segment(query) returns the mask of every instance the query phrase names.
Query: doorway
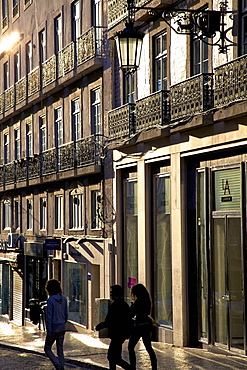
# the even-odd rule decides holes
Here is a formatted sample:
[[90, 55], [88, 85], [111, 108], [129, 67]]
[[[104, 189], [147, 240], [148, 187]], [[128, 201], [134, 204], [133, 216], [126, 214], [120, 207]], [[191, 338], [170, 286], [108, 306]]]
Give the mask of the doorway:
[[229, 349], [235, 349], [244, 350], [244, 297], [243, 274], [242, 237], [241, 217], [240, 212], [213, 212], [213, 227], [212, 250], [212, 273], [213, 279], [212, 291], [213, 303], [213, 322], [214, 342], [225, 346]]

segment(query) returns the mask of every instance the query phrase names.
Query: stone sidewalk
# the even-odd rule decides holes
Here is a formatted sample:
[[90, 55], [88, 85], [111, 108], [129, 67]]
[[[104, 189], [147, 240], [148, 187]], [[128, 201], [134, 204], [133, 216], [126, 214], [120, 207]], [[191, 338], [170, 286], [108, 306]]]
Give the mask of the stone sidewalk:
[[[180, 348], [161, 343], [153, 342], [153, 346], [157, 356], [159, 370], [168, 369], [201, 369], [215, 370], [228, 369], [247, 369], [247, 357], [239, 354], [236, 354], [225, 351], [211, 351], [206, 349], [190, 348]], [[69, 363], [75, 364], [84, 368], [98, 369], [99, 370], [108, 368], [107, 354], [109, 339], [98, 339], [97, 333], [93, 333], [82, 334], [74, 332], [66, 332], [64, 347], [65, 356]], [[8, 323], [0, 322], [0, 345], [5, 346], [24, 349], [26, 351], [44, 354], [43, 350], [45, 337], [45, 332], [41, 331], [36, 327], [19, 327], [12, 323]], [[141, 341], [136, 347], [137, 357], [137, 369], [140, 370], [150, 369], [150, 365], [149, 358]], [[127, 340], [123, 349], [123, 356], [128, 362]]]

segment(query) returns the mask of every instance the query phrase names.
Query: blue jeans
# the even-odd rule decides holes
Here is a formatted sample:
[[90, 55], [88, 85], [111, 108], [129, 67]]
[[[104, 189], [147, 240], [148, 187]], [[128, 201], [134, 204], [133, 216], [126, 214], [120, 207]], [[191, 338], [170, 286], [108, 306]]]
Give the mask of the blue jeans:
[[[61, 331], [63, 332], [53, 333], [52, 334], [46, 336], [44, 351], [55, 367], [56, 369], [60, 370], [64, 369], [64, 360], [63, 345], [65, 333], [65, 331]], [[55, 341], [56, 341], [57, 355], [58, 357], [55, 356], [51, 349], [51, 348]]]

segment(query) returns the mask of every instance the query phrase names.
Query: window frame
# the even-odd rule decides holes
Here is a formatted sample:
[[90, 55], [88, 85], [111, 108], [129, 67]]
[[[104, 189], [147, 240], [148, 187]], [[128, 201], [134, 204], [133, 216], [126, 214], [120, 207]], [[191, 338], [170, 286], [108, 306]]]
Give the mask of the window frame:
[[40, 230], [46, 230], [47, 224], [47, 201], [46, 197], [40, 197]]
[[27, 198], [27, 230], [32, 230], [33, 228], [33, 199], [31, 198]]
[[[64, 198], [62, 194], [58, 194], [56, 195], [55, 196], [55, 230], [63, 230], [64, 225], [63, 208], [64, 202]], [[59, 202], [58, 200], [59, 198]]]
[[[160, 33], [154, 36], [153, 38], [154, 62], [153, 60], [154, 66], [154, 91], [167, 90], [168, 71], [168, 35], [167, 28]], [[160, 71], [160, 78], [158, 78], [158, 71]], [[159, 50], [157, 50], [158, 48], [158, 40], [159, 42]], [[164, 62], [166, 67], [164, 70]], [[160, 64], [160, 68], [158, 68], [159, 63]], [[165, 45], [165, 47], [162, 46]], [[165, 71], [166, 73], [163, 72]]]
[[84, 230], [84, 193], [83, 191], [79, 191], [76, 189], [70, 193], [69, 199], [69, 203], [70, 215], [69, 220], [70, 224], [69, 227], [71, 230]]

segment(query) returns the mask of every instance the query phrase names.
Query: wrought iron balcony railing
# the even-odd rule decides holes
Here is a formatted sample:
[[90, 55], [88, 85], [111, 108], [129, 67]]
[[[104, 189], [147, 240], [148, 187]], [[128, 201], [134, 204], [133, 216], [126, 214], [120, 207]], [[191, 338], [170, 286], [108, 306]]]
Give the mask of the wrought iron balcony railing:
[[42, 64], [42, 87], [45, 87], [56, 80], [56, 56], [55, 54], [52, 56], [44, 62]]
[[[109, 30], [111, 28], [120, 22], [127, 17], [127, 0], [121, 0], [123, 1], [117, 0], [108, 0], [108, 26]], [[149, 3], [150, 3], [151, 0], [136, 0], [135, 5], [138, 6], [143, 6]]]
[[131, 134], [135, 132], [135, 114], [134, 116], [135, 104], [133, 103], [128, 103], [124, 105], [114, 109], [109, 112], [108, 116], [109, 136], [110, 140], [118, 139], [130, 136]]
[[64, 48], [60, 51], [58, 53], [58, 77], [62, 77], [69, 72], [74, 69], [75, 65], [75, 55], [74, 42], [72, 42], [69, 44]]
[[4, 111], [4, 93], [0, 94], [0, 113], [1, 115]]
[[4, 110], [6, 111], [13, 107], [14, 107], [15, 103], [15, 94], [14, 85], [12, 86], [6, 90], [5, 89], [4, 96]]
[[75, 142], [75, 163], [77, 167], [81, 167], [96, 164], [97, 160], [97, 156], [101, 153], [102, 149], [101, 151], [102, 145], [101, 147], [100, 137], [96, 135], [93, 135], [80, 139]]
[[99, 163], [99, 158], [102, 152], [102, 143], [99, 135], [92, 135], [63, 145], [58, 148], [54, 148], [47, 150], [42, 153], [33, 155], [35, 156], [20, 159], [4, 165], [0, 167], [0, 187], [4, 184], [18, 183], [19, 182], [34, 179], [39, 177], [53, 174], [85, 166], [93, 165]]
[[4, 180], [6, 184], [10, 184], [15, 182], [15, 164], [13, 161], [12, 163], [6, 164], [4, 167]]
[[247, 76], [247, 55], [244, 55], [230, 62], [215, 68], [214, 98], [214, 107], [218, 107], [244, 99], [246, 99], [247, 95], [247, 86], [246, 82]]
[[36, 93], [40, 91], [41, 87], [40, 78], [40, 68], [39, 66], [34, 69], [28, 74], [28, 97], [29, 97]]
[[137, 101], [136, 102], [135, 117], [136, 115], [136, 132], [140, 132], [144, 129], [147, 129], [156, 126], [156, 127], [168, 125], [169, 121], [169, 112], [168, 95], [167, 91], [158, 91], [144, 98]]
[[16, 81], [15, 88], [15, 92], [16, 104], [18, 104], [25, 100], [26, 99], [27, 87], [27, 80], [26, 76], [22, 78], [17, 82]]
[[197, 75], [175, 85], [171, 86], [170, 91], [170, 98], [171, 120], [173, 121], [187, 118], [196, 114], [204, 112], [213, 107], [213, 74], [203, 73], [204, 74]]
[[91, 27], [77, 39], [77, 65], [80, 65], [89, 59], [93, 57], [103, 57], [104, 52], [103, 43], [103, 32], [104, 28], [102, 27]]
[[58, 172], [57, 171], [57, 157], [56, 148], [52, 148], [45, 151], [41, 154], [41, 175], [47, 175]]

